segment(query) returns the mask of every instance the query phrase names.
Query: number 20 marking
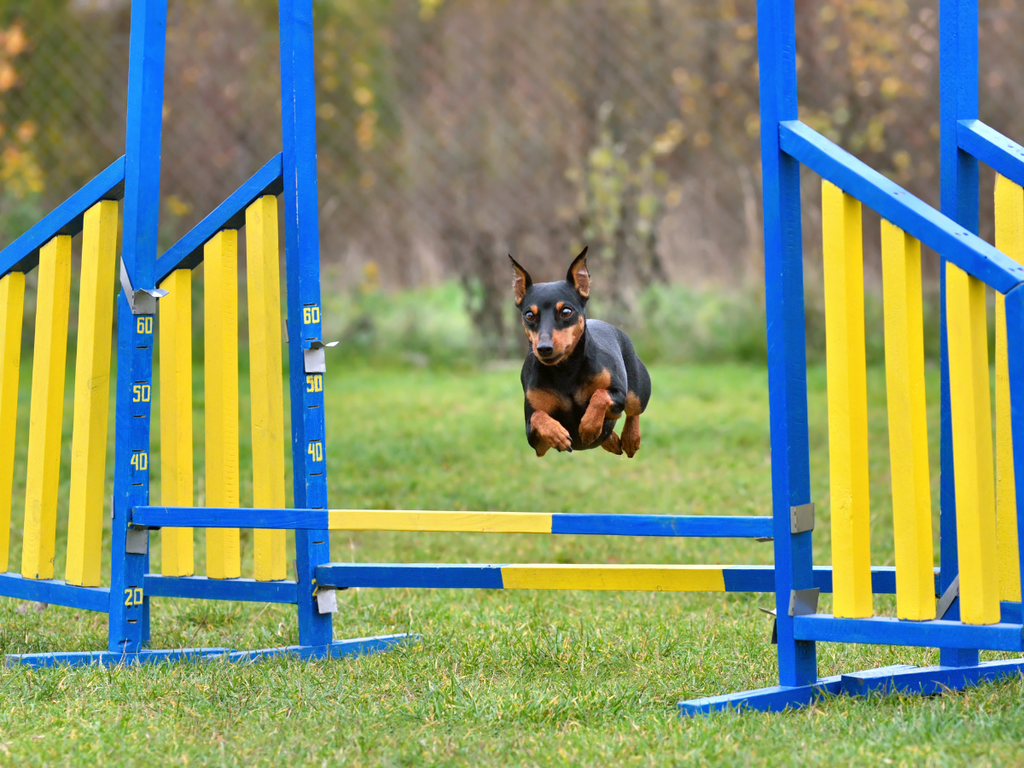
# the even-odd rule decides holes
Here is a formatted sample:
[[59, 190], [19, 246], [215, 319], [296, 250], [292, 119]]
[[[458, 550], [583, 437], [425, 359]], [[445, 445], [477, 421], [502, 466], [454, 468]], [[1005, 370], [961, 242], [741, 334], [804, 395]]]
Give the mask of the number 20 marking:
[[142, 605], [144, 596], [142, 588], [126, 588], [124, 591], [126, 598], [124, 604], [125, 606], [129, 607]]

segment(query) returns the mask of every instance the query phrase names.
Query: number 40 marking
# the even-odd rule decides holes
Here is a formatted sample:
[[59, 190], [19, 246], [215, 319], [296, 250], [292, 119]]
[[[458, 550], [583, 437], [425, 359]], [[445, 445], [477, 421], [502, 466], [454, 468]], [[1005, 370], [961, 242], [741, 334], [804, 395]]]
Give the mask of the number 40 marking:
[[323, 461], [323, 445], [321, 441], [312, 441], [309, 445], [307, 452], [311, 457], [313, 461], [318, 462]]

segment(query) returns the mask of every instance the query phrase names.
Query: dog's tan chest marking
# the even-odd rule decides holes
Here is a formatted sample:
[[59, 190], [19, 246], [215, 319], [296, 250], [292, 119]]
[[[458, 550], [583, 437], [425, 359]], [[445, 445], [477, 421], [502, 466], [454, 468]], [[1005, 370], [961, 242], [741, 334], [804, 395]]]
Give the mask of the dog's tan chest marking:
[[535, 411], [542, 411], [549, 414], [560, 412], [568, 411], [571, 405], [568, 398], [556, 392], [550, 390], [540, 389], [532, 389], [527, 391], [526, 398]]

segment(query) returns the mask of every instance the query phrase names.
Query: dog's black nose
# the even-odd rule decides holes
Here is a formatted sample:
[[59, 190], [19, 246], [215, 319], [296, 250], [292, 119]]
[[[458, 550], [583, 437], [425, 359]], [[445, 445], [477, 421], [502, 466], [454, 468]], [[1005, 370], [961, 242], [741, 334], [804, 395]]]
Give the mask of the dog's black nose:
[[543, 357], [548, 357], [552, 355], [554, 351], [553, 344], [549, 343], [539, 343], [536, 348], [538, 354]]

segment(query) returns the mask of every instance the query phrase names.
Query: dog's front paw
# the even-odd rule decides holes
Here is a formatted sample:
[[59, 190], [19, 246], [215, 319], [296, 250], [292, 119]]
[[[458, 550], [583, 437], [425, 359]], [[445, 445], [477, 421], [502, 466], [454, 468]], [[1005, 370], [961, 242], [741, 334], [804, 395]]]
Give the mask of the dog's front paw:
[[[559, 451], [571, 451], [571, 438], [567, 429], [560, 423], [548, 414], [537, 411], [532, 418], [532, 425], [542, 443]], [[543, 456], [548, 447], [541, 448], [541, 443], [537, 447], [537, 456]]]

